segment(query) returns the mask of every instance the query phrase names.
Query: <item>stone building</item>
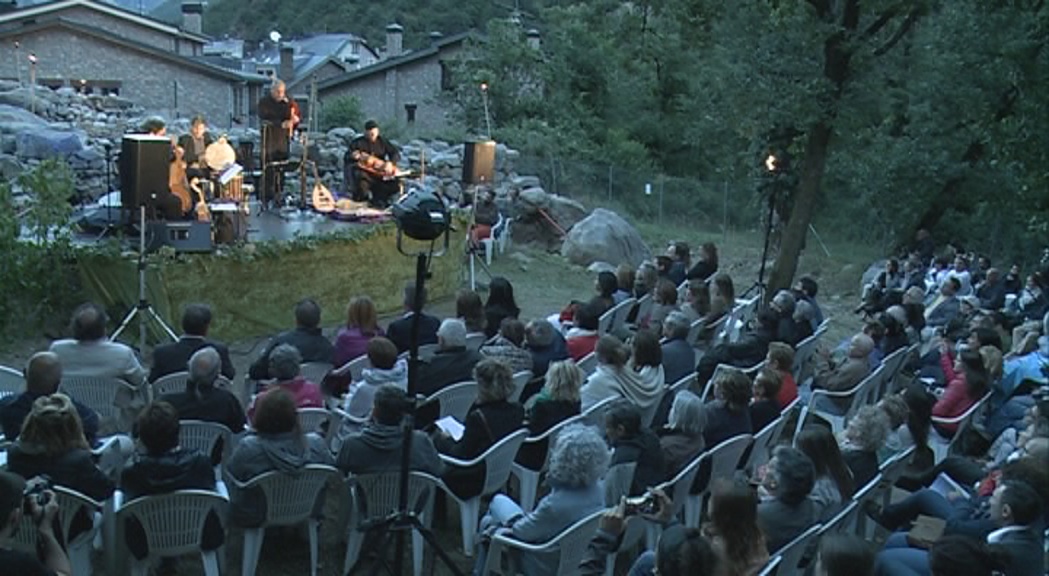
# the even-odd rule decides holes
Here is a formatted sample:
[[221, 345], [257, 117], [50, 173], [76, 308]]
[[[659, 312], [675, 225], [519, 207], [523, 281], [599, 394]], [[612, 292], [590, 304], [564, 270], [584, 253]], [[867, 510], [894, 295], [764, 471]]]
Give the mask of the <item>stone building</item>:
[[436, 34], [431, 36], [431, 43], [426, 47], [408, 52], [403, 51], [403, 28], [395, 23], [386, 28], [387, 39], [384, 59], [373, 64], [318, 82], [318, 98], [322, 108], [326, 101], [345, 96], [358, 97], [364, 115], [385, 124], [395, 123], [417, 133], [432, 132], [446, 127], [448, 121], [440, 97], [442, 91], [451, 88], [447, 64], [462, 48], [470, 33], [463, 33], [447, 37]]
[[68, 86], [87, 92], [116, 94], [134, 101], [152, 112], [172, 119], [203, 113], [213, 126], [255, 125], [255, 107], [268, 80], [262, 75], [222, 68], [203, 61], [203, 47], [208, 39], [200, 33], [202, 6], [198, 1], [183, 3], [183, 26], [175, 26], [96, 0], [60, 0], [19, 8], [0, 13], [0, 77], [27, 83], [34, 76], [37, 84], [53, 87]]

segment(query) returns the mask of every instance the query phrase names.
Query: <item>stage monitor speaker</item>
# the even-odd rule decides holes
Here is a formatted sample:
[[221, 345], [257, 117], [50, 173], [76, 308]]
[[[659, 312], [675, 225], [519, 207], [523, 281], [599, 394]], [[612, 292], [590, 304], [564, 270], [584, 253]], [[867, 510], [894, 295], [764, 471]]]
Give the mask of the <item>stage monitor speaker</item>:
[[[153, 197], [168, 189], [168, 179], [171, 155], [171, 141], [166, 137], [146, 135], [124, 135], [122, 142], [120, 161], [120, 176], [121, 206], [126, 209], [136, 209], [144, 203], [149, 208], [153, 208]], [[147, 216], [151, 215], [151, 210], [147, 211]]]
[[178, 252], [210, 252], [214, 249], [211, 234], [211, 223], [195, 221], [156, 221], [148, 223], [146, 232], [147, 252], [152, 252], [164, 246], [170, 246]]
[[485, 141], [474, 141], [464, 143], [463, 175], [462, 179], [465, 184], [491, 184], [494, 177], [496, 143], [490, 140]]

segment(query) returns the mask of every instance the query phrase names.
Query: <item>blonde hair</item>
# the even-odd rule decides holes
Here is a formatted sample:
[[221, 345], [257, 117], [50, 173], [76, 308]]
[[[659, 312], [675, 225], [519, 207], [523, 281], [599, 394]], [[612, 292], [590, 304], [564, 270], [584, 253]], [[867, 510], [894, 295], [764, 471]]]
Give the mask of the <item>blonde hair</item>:
[[999, 381], [1003, 374], [1003, 357], [1001, 351], [996, 347], [987, 345], [980, 348], [979, 352], [991, 383]]
[[377, 313], [374, 303], [368, 296], [356, 296], [350, 300], [347, 310], [347, 327], [357, 327], [363, 332], [368, 332], [372, 333], [377, 332], [378, 328]]
[[90, 449], [85, 438], [81, 421], [76, 409], [69, 397], [60, 393], [35, 399], [30, 413], [24, 422], [18, 441], [22, 448], [28, 452], [44, 454], [51, 457], [59, 457], [74, 449]]
[[580, 390], [583, 378], [583, 371], [571, 360], [562, 360], [550, 364], [546, 374], [544, 388], [552, 400], [560, 400], [576, 402], [580, 401]]

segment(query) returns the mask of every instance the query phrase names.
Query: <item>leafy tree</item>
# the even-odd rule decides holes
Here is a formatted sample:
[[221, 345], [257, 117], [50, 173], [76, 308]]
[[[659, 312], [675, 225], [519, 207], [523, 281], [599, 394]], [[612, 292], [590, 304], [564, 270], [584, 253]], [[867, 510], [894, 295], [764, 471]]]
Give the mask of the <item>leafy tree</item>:
[[325, 101], [321, 110], [320, 119], [321, 129], [326, 131], [337, 127], [355, 127], [359, 130], [363, 129], [363, 113], [360, 101], [358, 97], [350, 95], [333, 98]]

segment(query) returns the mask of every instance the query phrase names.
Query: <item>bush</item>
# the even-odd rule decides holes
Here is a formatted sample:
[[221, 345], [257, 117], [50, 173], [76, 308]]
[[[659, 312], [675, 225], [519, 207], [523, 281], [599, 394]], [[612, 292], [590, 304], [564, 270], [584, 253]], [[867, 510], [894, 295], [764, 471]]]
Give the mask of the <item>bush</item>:
[[320, 125], [322, 130], [326, 131], [338, 127], [353, 127], [360, 131], [363, 123], [363, 114], [360, 101], [356, 96], [342, 96], [321, 102]]

